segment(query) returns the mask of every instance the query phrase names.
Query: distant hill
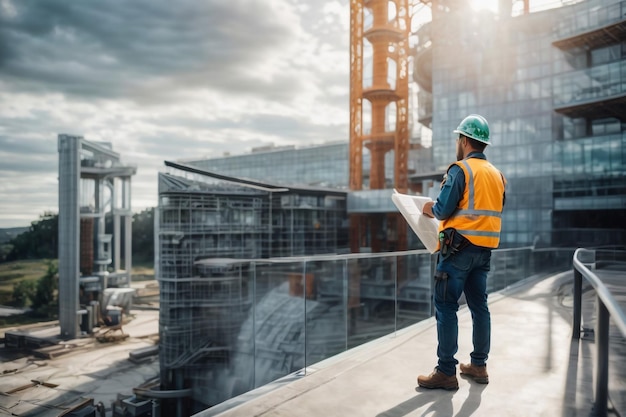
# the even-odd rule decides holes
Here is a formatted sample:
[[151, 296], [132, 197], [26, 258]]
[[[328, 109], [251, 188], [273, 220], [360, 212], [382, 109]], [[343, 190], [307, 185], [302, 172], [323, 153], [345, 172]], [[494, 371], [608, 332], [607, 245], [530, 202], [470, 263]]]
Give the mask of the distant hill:
[[8, 228], [0, 229], [0, 244], [2, 244], [6, 243], [18, 235], [29, 230], [29, 227], [15, 227], [13, 228]]

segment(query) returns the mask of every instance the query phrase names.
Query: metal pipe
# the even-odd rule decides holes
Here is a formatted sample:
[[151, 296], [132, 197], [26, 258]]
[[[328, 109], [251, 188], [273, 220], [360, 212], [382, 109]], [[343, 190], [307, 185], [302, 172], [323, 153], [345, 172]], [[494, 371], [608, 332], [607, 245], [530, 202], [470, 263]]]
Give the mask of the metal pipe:
[[95, 142], [88, 141], [84, 140], [82, 144], [82, 149], [93, 152], [95, 154], [102, 154], [107, 156], [116, 161], [120, 161], [120, 154], [107, 147], [102, 145]]
[[607, 408], [608, 394], [608, 374], [609, 338], [609, 314], [608, 310], [598, 295], [597, 300], [596, 344], [597, 351], [596, 356], [596, 391], [594, 408], [596, 417], [606, 417], [608, 412]]
[[59, 306], [59, 318], [61, 338], [66, 339], [75, 339], [79, 333], [78, 319], [79, 301], [80, 251], [80, 209], [79, 205], [80, 187], [80, 170], [81, 166], [80, 153], [82, 137], [59, 134], [58, 139], [59, 165], [58, 205], [59, 209], [58, 224], [58, 246]]
[[308, 353], [307, 346], [308, 341], [307, 326], [307, 272], [306, 274], [307, 268], [307, 263], [305, 260], [303, 263], [303, 282], [304, 286], [303, 290], [304, 312], [303, 316], [304, 316], [304, 359], [304, 374], [306, 377], [307, 369], [307, 363], [308, 365], [307, 356], [307, 351]]
[[192, 389], [190, 388], [174, 390], [155, 390], [143, 388], [133, 388], [133, 393], [136, 395], [153, 399], [171, 399], [190, 398], [192, 395]]
[[[613, 318], [615, 324], [624, 336], [626, 336], [626, 315], [609, 290], [595, 273], [594, 274], [579, 258], [579, 254], [588, 250], [580, 248], [575, 251], [573, 259], [575, 274], [574, 327], [573, 336], [580, 333], [580, 298], [581, 289], [577, 289], [579, 276], [585, 278], [594, 288], [597, 295], [597, 317], [595, 333], [597, 354], [595, 367], [596, 371], [595, 397], [594, 404], [594, 415], [601, 417], [607, 415], [608, 387], [608, 366], [609, 344], [609, 318]], [[582, 278], [580, 278], [580, 284], [582, 287]]]
[[572, 339], [580, 339], [581, 327], [582, 301], [582, 273], [574, 266], [574, 277], [573, 300], [573, 318], [572, 335]]
[[575, 251], [573, 259], [574, 266], [594, 288], [598, 296], [602, 301], [613, 319], [615, 324], [623, 335], [626, 336], [626, 315], [609, 290], [596, 275], [583, 264], [578, 258], [578, 254], [587, 249], [580, 248]]

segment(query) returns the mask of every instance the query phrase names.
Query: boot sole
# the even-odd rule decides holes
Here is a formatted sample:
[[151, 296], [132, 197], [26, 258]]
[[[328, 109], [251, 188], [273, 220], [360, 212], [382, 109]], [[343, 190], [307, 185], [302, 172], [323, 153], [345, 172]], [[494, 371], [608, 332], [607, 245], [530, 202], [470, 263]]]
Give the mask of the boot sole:
[[441, 386], [439, 385], [431, 386], [423, 384], [422, 384], [418, 382], [418, 386], [429, 389], [442, 389], [451, 391], [454, 390], [458, 390], [458, 385], [454, 386]]
[[489, 382], [489, 378], [487, 377], [478, 377], [471, 374], [465, 373], [461, 373], [462, 376], [464, 376], [468, 377], [472, 379], [476, 382], [482, 384], [488, 384]]

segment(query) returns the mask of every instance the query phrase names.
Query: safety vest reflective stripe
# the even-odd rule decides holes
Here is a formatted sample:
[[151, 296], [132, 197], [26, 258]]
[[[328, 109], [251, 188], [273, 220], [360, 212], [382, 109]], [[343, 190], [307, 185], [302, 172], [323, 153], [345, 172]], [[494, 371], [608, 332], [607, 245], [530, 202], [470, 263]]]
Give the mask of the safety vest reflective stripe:
[[469, 186], [469, 196], [468, 207], [469, 211], [474, 209], [474, 180], [473, 173], [470, 166], [467, 161], [468, 160], [462, 160], [463, 164], [466, 168], [466, 176], [468, 172], [469, 174], [469, 182], [466, 178], [466, 186], [470, 185]]
[[478, 236], [499, 237], [500, 233], [498, 232], [491, 232], [483, 231], [469, 230], [457, 229], [457, 231], [464, 235], [477, 236]]
[[499, 246], [501, 224], [503, 197], [506, 181], [500, 172], [487, 161], [479, 158], [469, 158], [455, 163], [463, 170], [465, 178], [465, 188], [457, 209], [453, 215], [440, 223], [440, 230], [450, 227], [454, 228], [476, 246], [495, 248]]
[[474, 179], [474, 174], [467, 160], [463, 160], [461, 161], [466, 168], [466, 172], [469, 173], [469, 180], [465, 183], [469, 185], [469, 194], [468, 209], [463, 210], [463, 208], [456, 213], [462, 212], [459, 214], [466, 215], [473, 215], [494, 216], [500, 218], [502, 213], [498, 211], [486, 210], [474, 210], [475, 204], [474, 194], [475, 190]]
[[458, 214], [465, 215], [480, 215], [501, 218], [501, 212], [494, 211], [488, 210], [482, 210], [458, 209], [456, 213]]

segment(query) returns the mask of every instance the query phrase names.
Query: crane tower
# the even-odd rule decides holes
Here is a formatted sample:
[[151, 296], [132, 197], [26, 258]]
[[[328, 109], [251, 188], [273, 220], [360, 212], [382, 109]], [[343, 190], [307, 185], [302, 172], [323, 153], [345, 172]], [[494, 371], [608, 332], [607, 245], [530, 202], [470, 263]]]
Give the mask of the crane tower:
[[[408, 173], [407, 164], [409, 145], [408, 116], [408, 48], [409, 23], [408, 0], [351, 0], [351, 37], [350, 54], [351, 74], [350, 115], [350, 185], [352, 190], [363, 189], [362, 154], [364, 145], [371, 153], [370, 189], [385, 189], [385, 179], [384, 160], [385, 154], [391, 150], [395, 150], [394, 188], [407, 190]], [[372, 78], [364, 80], [363, 74], [364, 64], [363, 50], [365, 40], [372, 45]], [[363, 127], [363, 100], [368, 100], [371, 104], [371, 131], [364, 135]], [[395, 127], [390, 123], [388, 107], [392, 103], [396, 104]], [[367, 12], [372, 17], [365, 27], [364, 16]], [[395, 74], [390, 74], [391, 62], [395, 62]], [[395, 16], [390, 17], [390, 13], [395, 7]]]
[[[408, 106], [409, 0], [351, 0], [350, 72], [350, 190], [363, 190], [363, 147], [370, 151], [369, 189], [375, 190], [387, 188], [385, 172], [385, 155], [394, 150], [394, 170], [393, 187], [404, 193], [408, 188], [408, 155], [409, 149]], [[351, 218], [351, 244], [353, 251], [358, 251], [358, 242], [369, 226], [372, 250], [377, 251], [376, 235], [383, 222], [381, 216], [365, 216], [355, 213]], [[388, 228], [393, 227], [399, 235], [399, 242], [401, 246], [407, 241], [405, 227], [397, 227], [398, 221], [394, 213], [389, 215]], [[368, 43], [371, 48], [371, 74], [364, 78], [364, 47]], [[371, 114], [363, 114], [365, 99], [370, 103]], [[371, 126], [364, 130], [364, 120], [371, 121]], [[395, 104], [395, 115], [392, 109]]]

